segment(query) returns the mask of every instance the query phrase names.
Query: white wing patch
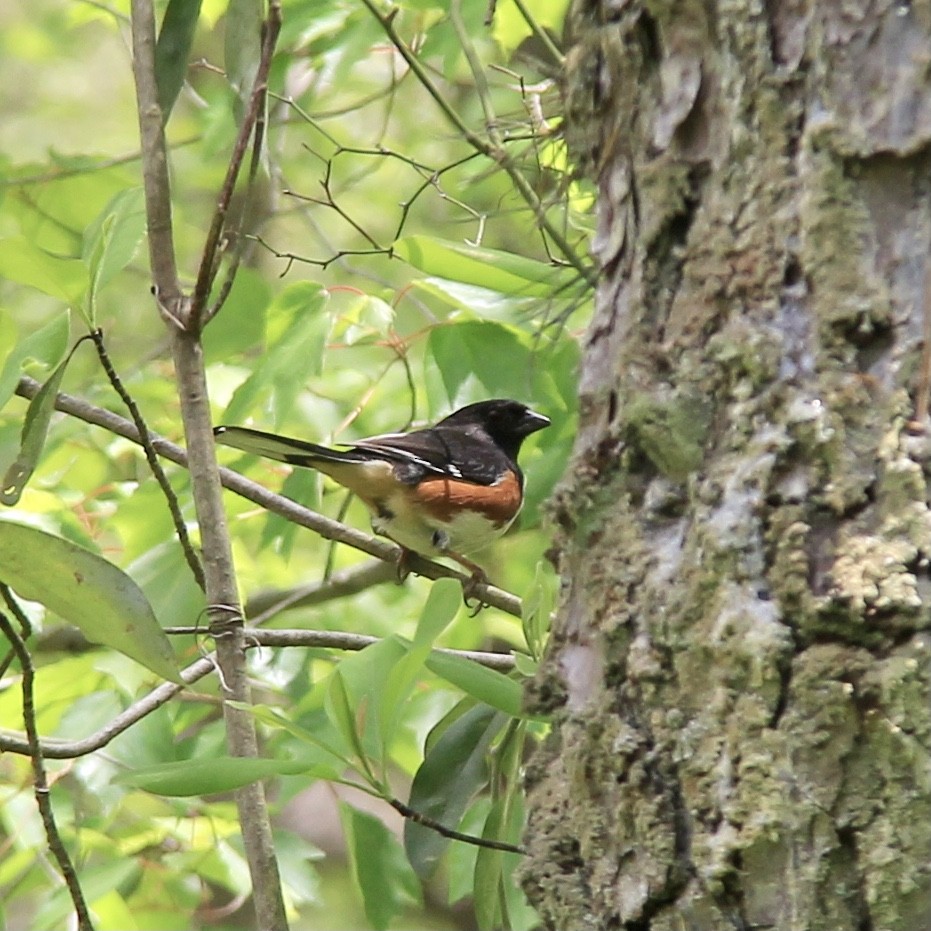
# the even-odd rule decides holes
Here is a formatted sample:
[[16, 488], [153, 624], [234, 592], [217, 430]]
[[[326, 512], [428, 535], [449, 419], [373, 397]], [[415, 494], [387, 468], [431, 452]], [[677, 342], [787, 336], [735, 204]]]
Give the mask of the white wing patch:
[[403, 437], [405, 434], [390, 434], [359, 441], [350, 445], [354, 448], [358, 448], [382, 454], [390, 461], [397, 461], [402, 459], [415, 464], [431, 474], [461, 478], [462, 474], [458, 467], [450, 463], [444, 468], [428, 461], [405, 449], [397, 447], [384, 445], [376, 442], [380, 439], [385, 439], [391, 437]]

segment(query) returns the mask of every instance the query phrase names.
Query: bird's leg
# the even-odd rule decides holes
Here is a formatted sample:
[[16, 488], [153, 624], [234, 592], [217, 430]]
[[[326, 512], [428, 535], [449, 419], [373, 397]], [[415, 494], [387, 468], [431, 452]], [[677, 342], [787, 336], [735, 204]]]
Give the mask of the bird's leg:
[[[463, 583], [463, 600], [466, 607], [473, 608], [472, 616], [477, 615], [486, 605], [477, 594], [477, 588], [481, 585], [486, 585], [490, 584], [487, 574], [481, 566], [454, 552], [447, 550], [443, 554], [456, 562], [470, 573], [470, 578]], [[470, 602], [475, 601], [474, 605]]]
[[398, 584], [402, 584], [412, 571], [410, 564], [412, 556], [414, 555], [412, 550], [402, 546], [401, 551], [396, 564], [396, 574]]

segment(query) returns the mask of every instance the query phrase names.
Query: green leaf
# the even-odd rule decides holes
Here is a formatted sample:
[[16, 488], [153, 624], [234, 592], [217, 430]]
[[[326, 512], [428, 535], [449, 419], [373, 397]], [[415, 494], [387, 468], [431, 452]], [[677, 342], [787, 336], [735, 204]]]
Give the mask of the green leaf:
[[[368, 763], [368, 757], [362, 745], [360, 733], [349, 699], [347, 688], [339, 667], [337, 667], [331, 676], [325, 699], [325, 707], [328, 718], [352, 750], [365, 775], [374, 780], [374, 778]], [[364, 715], [365, 707], [359, 710]], [[364, 728], [364, 717], [360, 725]]]
[[[93, 908], [93, 903], [117, 888], [134, 885], [140, 878], [143, 868], [138, 860], [129, 858], [120, 860], [111, 859], [95, 864], [87, 864], [81, 871], [81, 888], [85, 899]], [[31, 926], [36, 931], [56, 931], [69, 925], [69, 918], [74, 912], [73, 902], [66, 887], [62, 884], [44, 901], [34, 917]]]
[[427, 274], [499, 291], [507, 295], [549, 297], [562, 288], [571, 286], [575, 280], [576, 274], [572, 269], [547, 264], [513, 253], [440, 240], [434, 237], [417, 235], [398, 239], [393, 248], [393, 253]]
[[29, 526], [3, 520], [0, 524], [0, 578], [25, 599], [39, 602], [70, 623], [80, 628], [89, 639], [119, 651], [145, 666], [163, 678], [181, 682], [173, 649], [139, 587], [122, 571], [99, 556], [66, 540]]
[[[506, 904], [508, 923], [512, 931], [533, 931], [541, 926], [540, 918], [527, 900], [517, 876], [522, 858], [514, 854], [502, 853], [502, 896]], [[515, 783], [515, 789], [510, 793], [507, 809], [507, 819], [501, 839], [517, 845], [521, 844], [525, 823], [525, 816], [522, 793]]]
[[[519, 844], [523, 823], [519, 777], [526, 735], [526, 724], [511, 720], [504, 735], [496, 746], [493, 802], [482, 830], [483, 839]], [[511, 894], [512, 875], [519, 859], [515, 854], [485, 847], [480, 848], [476, 860], [473, 886], [475, 896], [477, 923], [484, 931], [491, 931], [499, 927], [513, 927], [511, 911], [526, 913], [526, 905], [522, 897]]]
[[341, 803], [340, 810], [353, 874], [362, 895], [366, 917], [374, 929], [385, 929], [406, 901], [416, 900], [417, 894], [416, 882], [404, 860], [404, 856], [396, 839], [377, 817]]
[[[532, 34], [532, 29], [516, 4], [512, 3], [505, 3], [496, 7], [492, 27], [492, 35], [509, 58], [520, 44]], [[525, 7], [539, 26], [557, 36], [561, 35], [568, 5], [568, 0], [525, 0]], [[552, 62], [548, 55], [544, 60], [552, 66]]]
[[348, 346], [354, 345], [364, 340], [381, 339], [390, 334], [396, 316], [394, 308], [382, 299], [368, 294], [354, 294], [349, 297], [348, 304], [341, 306], [334, 320], [333, 339]]
[[7, 356], [0, 374], [0, 409], [4, 406], [14, 393], [21, 375], [24, 371], [34, 376], [44, 375], [55, 368], [64, 358], [68, 350], [68, 342], [70, 330], [70, 313], [65, 311], [52, 319], [39, 329], [27, 335], [12, 350]]
[[[409, 796], [409, 807], [449, 828], [456, 828], [471, 800], [486, 784], [488, 779], [487, 752], [492, 741], [505, 723], [505, 717], [485, 704], [471, 709], [454, 721], [432, 745], [414, 778]], [[408, 858], [418, 876], [425, 880], [431, 875], [451, 840], [429, 828], [408, 819], [404, 827], [404, 843]]]
[[25, 237], [12, 237], [0, 240], [0, 276], [34, 288], [69, 304], [76, 303], [88, 286], [87, 271], [80, 260], [51, 253], [35, 245]]
[[227, 77], [242, 103], [249, 99], [261, 56], [261, 35], [263, 11], [262, 0], [230, 0], [225, 23], [225, 60]]
[[[250, 705], [237, 702], [228, 703], [245, 711], [264, 723], [288, 733], [302, 743], [321, 751], [330, 768], [326, 775], [322, 771], [318, 777], [333, 781], [341, 781], [340, 770], [352, 766], [352, 761], [337, 748], [322, 740], [319, 735], [295, 723], [276, 709], [260, 705]], [[322, 769], [321, 764], [314, 762], [315, 768]]]
[[435, 640], [455, 618], [461, 606], [461, 587], [458, 581], [447, 578], [442, 578], [435, 581], [431, 587], [430, 592], [422, 610], [413, 642], [415, 645], [432, 644]]
[[308, 379], [322, 371], [323, 358], [330, 322], [326, 308], [327, 296], [323, 288], [308, 282], [300, 282], [285, 289], [272, 303], [268, 310], [268, 330], [272, 340], [251, 374], [235, 392], [224, 414], [225, 419], [232, 422], [241, 422], [247, 418], [258, 401], [269, 391], [274, 391], [276, 426], [287, 416]]
[[134, 257], [144, 234], [146, 221], [143, 190], [137, 186], [120, 192], [113, 197], [85, 232], [82, 258], [88, 269], [90, 283], [86, 300], [90, 325], [95, 327], [97, 295]]
[[0, 486], [0, 503], [10, 506], [18, 503], [26, 484], [33, 473], [43, 450], [56, 398], [65, 370], [73, 352], [69, 354], [57, 367], [51, 376], [41, 387], [29, 404], [23, 426], [20, 445], [20, 451], [16, 459], [7, 471]]
[[481, 321], [459, 321], [432, 328], [428, 341], [428, 348], [440, 371], [450, 401], [457, 401], [463, 388], [477, 381], [486, 395], [493, 396], [527, 398], [531, 393], [534, 365], [540, 365], [542, 361], [533, 359], [533, 348], [527, 336], [515, 328], [503, 324]]
[[541, 656], [550, 627], [555, 594], [554, 590], [556, 583], [552, 571], [547, 571], [547, 564], [542, 561], [537, 564], [533, 584], [529, 593], [525, 593], [522, 603], [522, 625], [525, 639], [532, 657], [538, 660]]
[[165, 627], [171, 625], [177, 617], [199, 617], [204, 610], [206, 603], [204, 592], [198, 585], [189, 567], [182, 550], [176, 538], [172, 538], [151, 546], [138, 558], [134, 560], [126, 567], [126, 571], [142, 590], [156, 616]]
[[408, 647], [397, 637], [388, 637], [342, 660], [334, 672], [334, 680], [327, 691], [325, 707], [329, 718], [359, 757], [364, 760], [367, 774], [372, 775], [367, 763], [374, 758], [380, 768], [386, 759], [386, 743], [390, 736], [389, 731], [400, 712], [400, 706], [406, 695], [396, 689], [389, 689], [389, 684], [399, 667], [403, 668]]
[[[479, 849], [476, 860], [474, 879], [474, 899], [477, 925], [480, 931], [494, 931], [504, 923], [501, 919], [501, 901], [502, 862], [504, 852], [484, 847]], [[482, 835], [483, 839], [499, 839], [507, 813], [505, 798], [501, 798], [493, 802]]]
[[509, 296], [495, 290], [475, 285], [452, 281], [434, 276], [416, 279], [410, 283], [412, 288], [441, 300], [458, 310], [467, 312], [469, 319], [479, 318], [483, 320], [515, 324], [525, 322], [539, 307], [539, 298], [533, 297], [526, 298]]
[[409, 647], [406, 654], [398, 659], [392, 659], [384, 686], [374, 698], [377, 703], [383, 757], [387, 757], [388, 745], [395, 733], [414, 685], [432, 648], [434, 640], [451, 622], [459, 611], [461, 603], [461, 587], [457, 581], [450, 579], [440, 579], [433, 584], [421, 614], [413, 643]]
[[525, 717], [522, 707], [522, 690], [519, 683], [497, 671], [486, 667], [470, 659], [456, 655], [434, 651], [426, 661], [426, 665], [432, 672], [461, 689], [473, 697], [513, 717]]
[[159, 103], [162, 113], [163, 122], [166, 122], [185, 80], [192, 43], [201, 8], [201, 0], [169, 0], [158, 36], [155, 53], [155, 72]]
[[121, 773], [114, 778], [116, 782], [159, 795], [177, 797], [208, 795], [230, 791], [263, 779], [274, 776], [313, 773], [313, 766], [309, 771], [307, 762], [296, 760], [280, 760], [265, 758], [247, 758], [225, 756], [209, 759], [204, 758], [165, 763]]
[[[240, 267], [220, 313], [211, 320], [203, 335], [204, 350], [208, 363], [227, 361], [250, 351], [264, 343], [267, 311], [271, 302], [271, 289], [264, 275], [257, 270], [247, 267]], [[219, 293], [213, 293], [211, 299], [215, 299]]]

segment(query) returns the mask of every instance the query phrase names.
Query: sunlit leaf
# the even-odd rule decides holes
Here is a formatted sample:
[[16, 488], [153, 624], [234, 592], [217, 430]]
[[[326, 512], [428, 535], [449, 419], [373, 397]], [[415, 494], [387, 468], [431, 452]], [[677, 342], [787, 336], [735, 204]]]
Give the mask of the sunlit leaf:
[[303, 761], [260, 758], [226, 757], [185, 760], [157, 765], [120, 773], [115, 777], [115, 781], [159, 795], [184, 797], [198, 795], [208, 795], [229, 791], [260, 780], [279, 775], [313, 774], [313, 768]]
[[576, 277], [573, 270], [546, 264], [514, 253], [440, 240], [433, 237], [416, 235], [400, 239], [393, 247], [393, 253], [427, 274], [495, 290], [514, 296], [551, 296], [561, 288], [572, 284]]
[[88, 286], [88, 273], [83, 263], [75, 258], [53, 254], [41, 248], [25, 237], [13, 237], [0, 240], [0, 276], [34, 288], [67, 303], [75, 303]]
[[519, 683], [503, 674], [462, 656], [434, 651], [426, 661], [427, 667], [437, 675], [456, 686], [475, 698], [514, 717], [520, 717], [524, 715], [522, 707], [522, 690]]
[[[142, 871], [142, 865], [135, 859], [111, 859], [93, 864], [89, 864], [81, 870], [81, 887], [84, 898], [89, 903], [93, 903], [119, 887], [132, 883], [137, 880]], [[36, 931], [56, 931], [68, 925], [69, 916], [73, 915], [73, 902], [67, 888], [62, 884], [46, 897], [40, 908], [33, 918], [30, 927]]]
[[0, 503], [10, 506], [18, 503], [26, 484], [33, 473], [43, 450], [57, 394], [71, 354], [56, 367], [49, 379], [44, 383], [29, 404], [22, 430], [19, 455], [7, 471], [0, 485]]
[[80, 628], [89, 639], [122, 652], [164, 678], [180, 682], [174, 651], [141, 590], [125, 573], [101, 557], [71, 542], [29, 526], [4, 520], [0, 524], [0, 578], [23, 598], [41, 603], [67, 621]]
[[[492, 34], [503, 50], [510, 55], [523, 41], [532, 35], [533, 31], [522, 12], [515, 3], [504, 3], [496, 5], [492, 26]], [[562, 25], [569, 5], [568, 0], [524, 0], [522, 6], [540, 29], [547, 29], [555, 36], [562, 34]], [[556, 65], [555, 61], [547, 64]]]
[[9, 353], [0, 372], [0, 409], [4, 406], [13, 394], [21, 375], [25, 372], [35, 377], [41, 377], [59, 365], [67, 353], [70, 328], [70, 314], [66, 311], [57, 315], [43, 326], [24, 337]]

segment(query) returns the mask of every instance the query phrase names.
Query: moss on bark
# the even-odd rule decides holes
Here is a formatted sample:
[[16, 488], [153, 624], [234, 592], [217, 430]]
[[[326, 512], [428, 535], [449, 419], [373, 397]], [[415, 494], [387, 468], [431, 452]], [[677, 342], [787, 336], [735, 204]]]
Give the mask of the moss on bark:
[[567, 91], [570, 138], [581, 164], [600, 181], [596, 250], [603, 271], [582, 381], [582, 423], [572, 465], [553, 506], [565, 591], [550, 650], [531, 697], [557, 717], [550, 744], [529, 769], [530, 828], [523, 884], [550, 928], [702, 929], [743, 928], [910, 931], [931, 925], [931, 760], [929, 442], [905, 432], [922, 329], [924, 267], [931, 237], [931, 93], [927, 68], [931, 10], [887, 4], [854, 11], [821, 5], [580, 0], [574, 7]]

